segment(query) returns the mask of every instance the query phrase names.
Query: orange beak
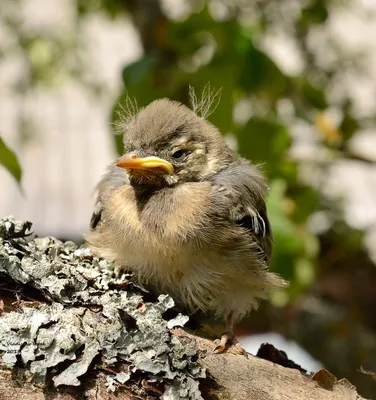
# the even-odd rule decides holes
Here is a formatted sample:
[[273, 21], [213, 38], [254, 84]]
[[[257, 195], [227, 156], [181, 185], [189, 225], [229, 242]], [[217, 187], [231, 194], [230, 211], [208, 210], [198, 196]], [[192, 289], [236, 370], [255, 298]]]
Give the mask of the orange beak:
[[154, 171], [158, 169], [164, 170], [167, 174], [174, 174], [174, 168], [172, 164], [165, 160], [161, 158], [150, 156], [152, 157], [148, 157], [140, 158], [135, 154], [126, 154], [120, 158], [115, 162], [115, 166], [129, 170], [135, 169], [138, 170]]

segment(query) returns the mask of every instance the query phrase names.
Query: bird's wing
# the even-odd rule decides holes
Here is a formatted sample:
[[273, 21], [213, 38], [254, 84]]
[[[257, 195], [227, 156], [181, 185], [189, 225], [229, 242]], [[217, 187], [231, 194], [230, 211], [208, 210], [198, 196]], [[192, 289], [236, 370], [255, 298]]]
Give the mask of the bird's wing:
[[226, 215], [233, 223], [246, 229], [247, 231], [258, 244], [265, 260], [268, 261], [271, 255], [273, 238], [271, 228], [267, 214], [265, 199], [267, 195], [268, 189], [264, 178], [257, 168], [244, 161], [240, 161], [229, 166], [218, 172], [213, 178], [213, 185], [215, 201], [219, 202], [222, 215]]
[[90, 222], [90, 230], [96, 230], [100, 226], [104, 218], [103, 214], [104, 208], [104, 204], [106, 203], [106, 199], [112, 192], [114, 190], [120, 186], [125, 184], [130, 181], [128, 181], [128, 177], [125, 170], [121, 168], [112, 165], [108, 167], [108, 168], [105, 174], [100, 181], [97, 186], [97, 197], [93, 213]]
[[272, 250], [272, 243], [273, 239], [270, 225], [265, 208], [261, 210], [255, 210], [248, 208], [246, 212], [239, 215], [238, 219], [235, 220], [235, 223], [245, 228], [257, 241], [263, 253], [264, 258], [267, 262], [270, 259]]
[[99, 196], [98, 196], [90, 222], [90, 228], [91, 230], [95, 230], [100, 223], [102, 219], [102, 215], [103, 207], [102, 203], [99, 198]]

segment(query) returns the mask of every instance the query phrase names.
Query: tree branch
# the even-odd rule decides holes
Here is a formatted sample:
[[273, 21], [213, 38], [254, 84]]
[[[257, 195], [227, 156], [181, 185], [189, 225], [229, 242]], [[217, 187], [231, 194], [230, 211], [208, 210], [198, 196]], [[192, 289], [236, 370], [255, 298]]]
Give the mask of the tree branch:
[[0, 398], [5, 400], [20, 396], [31, 400], [48, 399], [102, 399], [205, 399], [209, 400], [228, 399], [240, 400], [257, 399], [304, 399], [308, 400], [361, 399], [355, 388], [345, 379], [338, 381], [328, 372], [324, 370], [310, 377], [292, 368], [287, 368], [257, 357], [240, 355], [230, 351], [224, 354], [213, 354], [214, 342], [187, 333], [181, 327], [189, 318], [178, 313], [165, 313], [173, 308], [174, 302], [168, 295], [161, 295], [157, 298], [128, 280], [116, 281], [111, 264], [92, 255], [86, 247], [78, 247], [72, 242], [61, 242], [53, 238], [30, 239], [30, 225], [10, 219], [0, 220], [0, 273], [7, 282], [1, 293], [3, 306], [0, 321], [0, 349], [2, 353], [2, 368], [0, 372]]

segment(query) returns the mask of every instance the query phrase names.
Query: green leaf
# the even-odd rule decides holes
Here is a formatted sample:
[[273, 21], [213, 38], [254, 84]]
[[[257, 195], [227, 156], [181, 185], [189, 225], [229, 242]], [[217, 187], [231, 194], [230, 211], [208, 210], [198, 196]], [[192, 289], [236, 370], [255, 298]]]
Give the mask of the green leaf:
[[314, 24], [323, 24], [327, 19], [329, 14], [328, 9], [325, 3], [325, 1], [321, 0], [316, 0], [313, 4], [307, 7], [302, 9], [301, 19], [301, 23], [307, 26]]
[[294, 222], [304, 224], [309, 216], [313, 214], [316, 210], [320, 209], [319, 196], [318, 192], [314, 188], [297, 183], [289, 182], [289, 187], [287, 191], [288, 196], [293, 199], [296, 206], [293, 215]]
[[273, 180], [270, 187], [270, 193], [268, 199], [268, 207], [271, 223], [274, 229], [274, 233], [280, 237], [281, 241], [277, 243], [284, 251], [293, 254], [302, 248], [302, 238], [297, 233], [296, 228], [294, 223], [285, 212], [283, 205], [286, 200], [285, 197], [285, 193], [287, 188], [287, 184], [284, 180]]
[[290, 146], [291, 139], [285, 127], [269, 119], [256, 118], [252, 118], [237, 133], [239, 148], [241, 154], [256, 164], [266, 164], [264, 169], [268, 176], [280, 176], [281, 172], [281, 166], [291, 162], [287, 160], [287, 152]]
[[136, 61], [126, 66], [123, 71], [123, 81], [125, 86], [133, 86], [139, 84], [151, 71], [155, 67], [158, 62], [158, 57], [153, 54], [149, 54]]
[[343, 114], [343, 119], [339, 128], [343, 136], [343, 140], [346, 141], [350, 139], [360, 128], [360, 122], [356, 118], [354, 115], [353, 110], [353, 105], [351, 101], [347, 100], [344, 104], [342, 108]]
[[8, 170], [10, 173], [18, 183], [20, 186], [21, 182], [22, 176], [22, 171], [16, 155], [5, 143], [1, 137], [0, 138], [0, 164], [4, 166], [6, 170]]
[[275, 240], [275, 244], [271, 266], [271, 270], [278, 272], [285, 278], [291, 280], [294, 273], [294, 259], [297, 254], [303, 250], [303, 244], [301, 239], [297, 233], [294, 223], [286, 214], [283, 207], [285, 200], [285, 192], [287, 188], [286, 182], [282, 180], [275, 180], [271, 182], [270, 193], [268, 200], [268, 212]]
[[[316, 237], [309, 232], [304, 225], [297, 225], [291, 212], [287, 212], [286, 204], [292, 201], [286, 195], [288, 184], [285, 180], [280, 179], [276, 179], [271, 182], [269, 198], [267, 202], [268, 212], [274, 236], [274, 249], [270, 269], [280, 274], [290, 281], [289, 293], [296, 295], [301, 291], [302, 287], [311, 281], [314, 274], [315, 260], [319, 251], [319, 243]], [[305, 271], [299, 271], [300, 265], [304, 265]]]
[[328, 107], [328, 103], [326, 98], [326, 94], [324, 89], [316, 86], [307, 79], [303, 77], [299, 77], [291, 81], [295, 89], [299, 94], [300, 100], [305, 108], [312, 108], [310, 107], [316, 108], [320, 110], [324, 110]]
[[267, 54], [256, 48], [251, 44], [249, 44], [249, 48], [245, 54], [240, 67], [239, 78], [239, 86], [252, 93], [261, 93], [265, 96], [266, 95], [273, 100], [277, 100], [287, 88], [287, 79], [278, 67]]

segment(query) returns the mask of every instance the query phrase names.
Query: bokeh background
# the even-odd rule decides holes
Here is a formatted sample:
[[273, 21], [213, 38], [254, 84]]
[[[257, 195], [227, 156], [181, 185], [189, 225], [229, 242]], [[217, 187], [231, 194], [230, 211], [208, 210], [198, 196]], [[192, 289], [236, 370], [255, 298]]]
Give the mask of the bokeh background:
[[33, 222], [36, 234], [80, 241], [88, 226], [93, 204], [93, 190], [105, 167], [121, 152], [120, 137], [113, 134], [120, 104], [127, 108], [126, 97], [136, 98], [140, 108], [157, 98], [166, 96], [187, 103], [189, 84], [202, 93], [207, 82], [215, 89], [221, 89], [221, 101], [209, 118], [227, 138], [229, 144], [255, 163], [261, 164], [270, 182], [269, 212], [275, 236], [275, 250], [271, 268], [292, 282], [289, 289], [276, 295], [240, 325], [238, 332], [246, 346], [254, 352], [261, 341], [268, 341], [287, 350], [289, 356], [309, 370], [324, 366], [339, 378], [347, 377], [365, 397], [376, 399], [376, 381], [360, 370], [376, 371], [376, 4], [373, 0], [159, 0], [0, 0], [0, 216], [13, 215]]

